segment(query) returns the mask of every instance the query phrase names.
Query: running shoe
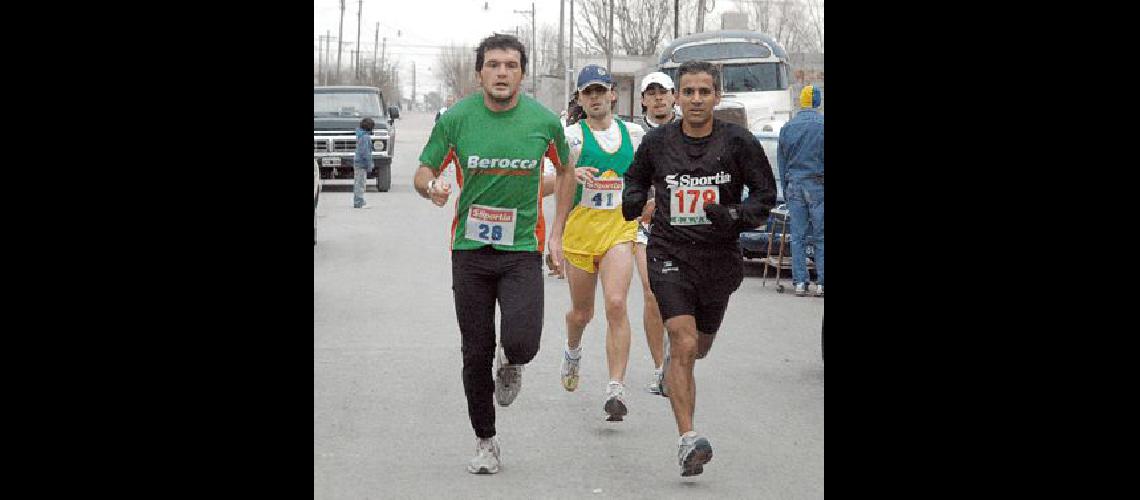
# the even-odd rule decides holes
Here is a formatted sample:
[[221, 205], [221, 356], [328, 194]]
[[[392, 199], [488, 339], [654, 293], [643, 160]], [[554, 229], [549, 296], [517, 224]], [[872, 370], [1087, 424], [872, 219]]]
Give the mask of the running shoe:
[[495, 362], [495, 397], [499, 405], [505, 407], [509, 406], [517, 396], [521, 388], [521, 373], [523, 365], [519, 364], [508, 364], [501, 346], [497, 351]]
[[619, 382], [612, 381], [608, 383], [607, 392], [607, 398], [604, 405], [604, 411], [608, 414], [607, 421], [616, 422], [622, 421], [628, 412], [624, 400], [624, 386]]
[[494, 437], [489, 438], [477, 438], [476, 449], [476, 455], [470, 461], [468, 465], [468, 472], [475, 474], [496, 474], [499, 470], [500, 461], [499, 459], [500, 453], [497, 441]]
[[650, 381], [647, 387], [648, 392], [655, 395], [661, 395], [661, 384], [663, 376], [663, 370], [659, 369], [655, 369]]
[[580, 353], [578, 358], [572, 358], [568, 350], [564, 347], [564, 356], [561, 365], [561, 379], [564, 389], [571, 392], [575, 391], [578, 385], [579, 379], [579, 371]]
[[683, 435], [679, 440], [679, 450], [678, 455], [681, 468], [681, 476], [685, 477], [697, 475], [703, 473], [703, 466], [711, 461], [713, 451], [710, 442], [704, 437], [694, 433], [689, 436]]

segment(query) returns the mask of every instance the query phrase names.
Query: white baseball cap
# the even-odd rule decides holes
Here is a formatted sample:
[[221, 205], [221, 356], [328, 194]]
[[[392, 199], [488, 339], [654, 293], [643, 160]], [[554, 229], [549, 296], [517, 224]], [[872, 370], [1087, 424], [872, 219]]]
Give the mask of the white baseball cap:
[[642, 79], [641, 86], [641, 92], [642, 94], [646, 91], [650, 84], [659, 84], [667, 90], [674, 90], [674, 86], [673, 82], [669, 76], [662, 72], [651, 72]]

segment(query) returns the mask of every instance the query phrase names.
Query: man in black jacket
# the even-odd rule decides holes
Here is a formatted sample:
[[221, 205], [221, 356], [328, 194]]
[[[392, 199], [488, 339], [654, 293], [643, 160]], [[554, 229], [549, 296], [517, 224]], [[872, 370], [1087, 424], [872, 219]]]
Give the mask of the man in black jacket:
[[[650, 284], [666, 326], [669, 343], [661, 386], [662, 395], [669, 397], [680, 435], [678, 456], [682, 476], [698, 475], [712, 458], [712, 449], [708, 439], [692, 430], [695, 400], [694, 363], [708, 354], [731, 296], [743, 280], [743, 262], [738, 240], [740, 230], [761, 225], [775, 203], [776, 187], [769, 163], [759, 142], [748, 130], [737, 125], [713, 119], [713, 110], [720, 100], [720, 74], [716, 67], [706, 62], [692, 61], [682, 64], [678, 72], [678, 98], [682, 111], [682, 121], [658, 127], [646, 135], [624, 177], [623, 216], [627, 221], [640, 217], [650, 186], [655, 187], [655, 207], [647, 252]], [[742, 203], [742, 186], [747, 185], [751, 196]]]

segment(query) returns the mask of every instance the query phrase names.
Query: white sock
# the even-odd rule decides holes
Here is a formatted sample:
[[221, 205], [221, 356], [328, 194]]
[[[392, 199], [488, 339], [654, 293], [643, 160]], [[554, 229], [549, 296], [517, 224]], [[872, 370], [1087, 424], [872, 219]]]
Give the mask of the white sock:
[[572, 349], [570, 348], [568, 342], [565, 349], [571, 359], [580, 359], [581, 350], [582, 346], [580, 344], [578, 348]]

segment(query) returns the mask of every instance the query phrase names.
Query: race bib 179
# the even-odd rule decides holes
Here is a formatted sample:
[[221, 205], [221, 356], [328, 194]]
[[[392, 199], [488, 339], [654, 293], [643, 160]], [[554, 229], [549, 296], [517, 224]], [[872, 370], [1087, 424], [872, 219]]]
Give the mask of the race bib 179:
[[719, 203], [719, 188], [715, 186], [704, 186], [700, 187], [670, 187], [670, 216], [669, 223], [674, 226], [687, 225], [702, 225], [711, 224], [705, 213], [704, 205], [708, 203]]

